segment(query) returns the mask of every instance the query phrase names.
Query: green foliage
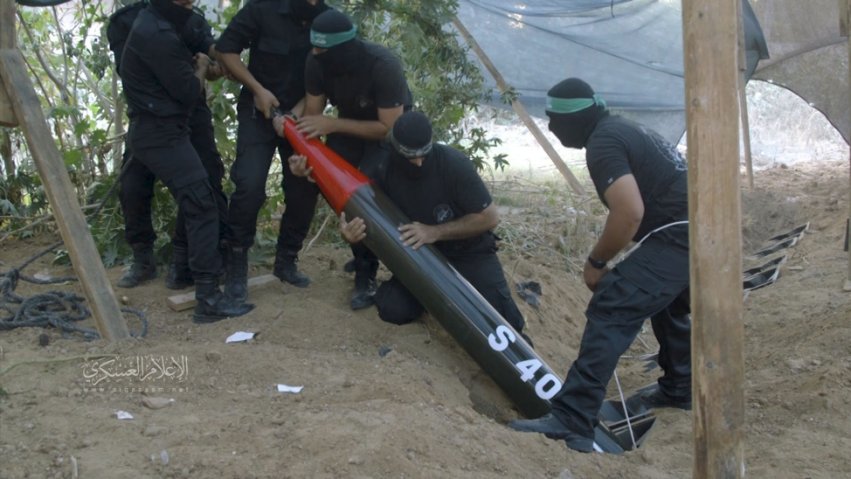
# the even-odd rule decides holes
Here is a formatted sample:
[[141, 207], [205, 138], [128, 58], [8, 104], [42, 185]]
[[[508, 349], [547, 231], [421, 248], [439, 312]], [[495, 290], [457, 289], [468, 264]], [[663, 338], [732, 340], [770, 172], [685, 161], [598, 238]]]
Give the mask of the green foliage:
[[[487, 93], [482, 75], [476, 64], [470, 61], [466, 46], [462, 46], [451, 25], [457, 9], [457, 2], [452, 0], [350, 0], [339, 2], [338, 6], [352, 17], [358, 26], [360, 37], [392, 48], [403, 60], [407, 79], [413, 94], [416, 108], [427, 114], [432, 120], [436, 138], [465, 152], [481, 170], [484, 166], [488, 150], [500, 143], [499, 139], [486, 137], [486, 132], [479, 128], [466, 131], [462, 119], [471, 112], [475, 112]], [[494, 166], [500, 170], [507, 164], [504, 155], [494, 158]]]
[[[128, 2], [100, 2], [84, 0], [56, 9], [19, 7], [19, 44], [54, 137], [82, 205], [105, 204], [95, 217], [89, 219], [92, 234], [108, 267], [129, 258], [130, 250], [123, 237], [123, 218], [112, 185], [116, 182], [126, 117], [115, 112], [127, 110], [105, 37], [106, 20], [113, 10]], [[483, 78], [450, 26], [458, 5], [455, 0], [353, 0], [330, 3], [351, 15], [365, 39], [388, 46], [402, 57], [417, 109], [424, 111], [433, 121], [437, 139], [465, 151], [480, 169], [486, 166], [487, 151], [501, 142], [479, 128], [468, 129], [463, 120], [485, 96]], [[14, 155], [17, 171], [0, 179], [0, 234], [20, 229], [50, 211], [39, 178], [27, 157], [26, 141], [16, 141]], [[236, 104], [241, 85], [228, 79], [208, 83], [207, 99], [213, 114], [217, 145], [228, 172], [236, 153]], [[272, 247], [278, 231], [278, 218], [284, 206], [280, 161], [274, 161], [267, 181], [267, 198], [258, 220], [258, 246]], [[169, 235], [173, 231], [176, 209], [168, 191], [157, 182], [153, 212], [154, 227], [158, 234], [156, 250], [162, 260], [169, 254]], [[221, 33], [243, 2], [230, 2], [223, 11], [205, 12], [216, 36]], [[321, 202], [310, 237], [316, 234], [331, 210]], [[339, 241], [335, 224], [323, 229], [323, 240]], [[506, 166], [504, 154], [492, 159], [496, 169]], [[232, 184], [225, 180], [225, 192], [232, 192]], [[68, 258], [62, 252], [56, 258]]]
[[0, 176], [0, 230], [16, 231], [21, 230], [18, 234], [22, 237], [28, 237], [37, 232], [25, 227], [34, 220], [46, 210], [48, 202], [44, 189], [38, 176], [19, 171], [17, 174]]

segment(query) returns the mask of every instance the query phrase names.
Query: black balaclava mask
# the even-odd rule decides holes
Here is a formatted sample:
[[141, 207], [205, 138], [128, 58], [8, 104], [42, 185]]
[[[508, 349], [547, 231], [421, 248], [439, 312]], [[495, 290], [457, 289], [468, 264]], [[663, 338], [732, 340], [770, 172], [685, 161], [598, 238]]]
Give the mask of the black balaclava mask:
[[182, 31], [186, 23], [193, 13], [192, 9], [176, 4], [171, 0], [150, 0], [151, 5], [162, 17], [175, 26], [178, 32]]
[[[431, 164], [429, 158], [432, 148], [432, 129], [430, 121], [422, 112], [409, 111], [401, 115], [395, 122], [393, 127], [388, 133], [387, 139], [395, 152], [392, 159], [395, 168], [399, 168], [408, 177], [412, 179], [419, 179], [426, 174]], [[415, 165], [409, 160], [423, 157], [422, 166]]]
[[566, 147], [581, 149], [585, 146], [598, 121], [609, 114], [605, 103], [586, 82], [577, 78], [570, 78], [557, 84], [548, 91], [547, 96], [546, 114], [549, 118], [549, 128], [561, 142]]
[[325, 5], [324, 0], [317, 0], [316, 5], [312, 5], [306, 0], [292, 0], [290, 4], [292, 12], [294, 18], [301, 22], [310, 23], [320, 14], [329, 9], [329, 7]]
[[357, 30], [347, 16], [337, 10], [329, 9], [317, 16], [311, 26], [311, 44], [315, 47], [326, 49], [321, 53], [313, 55], [319, 63], [325, 76], [338, 76], [353, 70], [357, 66], [359, 59], [358, 53], [360, 44], [359, 40], [355, 38]]

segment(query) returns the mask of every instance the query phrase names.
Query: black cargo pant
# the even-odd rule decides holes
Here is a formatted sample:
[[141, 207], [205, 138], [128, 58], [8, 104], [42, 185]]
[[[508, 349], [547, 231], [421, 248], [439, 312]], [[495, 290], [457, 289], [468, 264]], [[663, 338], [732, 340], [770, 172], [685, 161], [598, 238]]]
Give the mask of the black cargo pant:
[[230, 246], [249, 247], [253, 245], [256, 232], [258, 214], [266, 198], [266, 182], [274, 153], [276, 148], [281, 158], [282, 186], [286, 208], [281, 219], [277, 246], [279, 251], [295, 256], [300, 251], [314, 215], [318, 192], [318, 187], [304, 178], [293, 175], [289, 168], [287, 159], [294, 153], [291, 145], [274, 131], [271, 120], [266, 119], [253, 105], [239, 105], [238, 118], [239, 122], [237, 136], [237, 156], [230, 173], [230, 179], [236, 187], [230, 199], [227, 222], [230, 230], [225, 233]]
[[[523, 317], [512, 297], [500, 263], [495, 253], [481, 253], [450, 259], [450, 263], [488, 302], [518, 332], [522, 332], [525, 322]], [[380, 318], [384, 321], [399, 325], [410, 323], [419, 317], [425, 309], [416, 298], [394, 275], [389, 281], [384, 282], [379, 286], [374, 299]]]
[[[124, 170], [120, 177], [119, 200], [121, 204], [125, 226], [125, 238], [128, 244], [151, 244], [157, 239], [152, 220], [152, 202], [154, 194], [154, 185], [156, 178], [153, 172], [140, 161], [132, 161], [127, 165], [130, 155], [130, 150], [125, 143], [125, 148], [123, 160]], [[211, 112], [206, 104], [200, 100], [189, 118], [190, 141], [200, 159], [214, 193], [216, 208], [219, 214], [220, 231], [223, 235], [227, 210], [227, 198], [222, 189], [222, 182], [224, 171], [222, 160], [215, 143]], [[185, 222], [185, 216], [178, 207], [175, 229], [172, 238], [172, 245], [186, 248], [188, 243]]]
[[[691, 391], [689, 280], [689, 255], [687, 245], [688, 226], [683, 225], [673, 227], [649, 237], [640, 247], [603, 277], [593, 295], [586, 312], [587, 323], [582, 337], [578, 356], [567, 374], [564, 385], [552, 401], [553, 413], [574, 431], [592, 439], [597, 422], [597, 416], [605, 396], [607, 386], [621, 355], [627, 350], [638, 334], [646, 318], [650, 318], [654, 333], [660, 346], [658, 361], [664, 374], [658, 381], [660, 389], [670, 396], [682, 398], [690, 397]], [[671, 235], [681, 235], [678, 241], [670, 241]]]
[[[360, 170], [364, 175], [373, 180], [380, 178], [387, 166], [388, 156], [388, 150], [382, 147], [380, 141], [368, 140], [344, 135], [330, 134], [326, 140], [326, 145], [346, 161]], [[379, 262], [377, 256], [362, 242], [350, 245], [353, 256], [356, 274], [367, 274], [369, 278], [374, 278], [377, 271]]]
[[[183, 215], [187, 241], [189, 266], [196, 279], [215, 277], [221, 268], [221, 258], [218, 250], [219, 238], [219, 215], [215, 191], [209, 182], [207, 172], [189, 139], [188, 126], [177, 121], [142, 115], [131, 120], [128, 138], [134, 161], [144, 166], [166, 185]], [[185, 134], [172, 134], [175, 130]], [[156, 138], [165, 138], [161, 143]]]

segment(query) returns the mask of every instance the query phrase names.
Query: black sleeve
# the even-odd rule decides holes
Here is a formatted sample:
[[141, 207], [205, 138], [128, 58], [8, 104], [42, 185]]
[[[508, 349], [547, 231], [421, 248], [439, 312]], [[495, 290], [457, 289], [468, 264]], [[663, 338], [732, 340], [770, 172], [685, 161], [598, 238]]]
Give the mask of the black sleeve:
[[206, 19], [201, 12], [195, 10], [185, 26], [181, 35], [185, 44], [193, 54], [200, 53], [208, 54], [210, 47], [214, 44], [214, 39], [212, 35], [212, 30]]
[[256, 39], [259, 33], [259, 27], [260, 23], [257, 17], [258, 2], [248, 2], [245, 6], [236, 13], [216, 43], [216, 50], [223, 53], [240, 53], [244, 50], [250, 47], [251, 43]]
[[376, 106], [379, 108], [393, 108], [407, 103], [408, 97], [408, 87], [401, 63], [394, 55], [389, 57], [381, 59], [373, 70], [374, 79], [376, 87]]
[[308, 94], [316, 96], [321, 96], [326, 94], [323, 79], [322, 72], [319, 64], [314, 57], [312, 53], [309, 53], [306, 59], [305, 68], [305, 89]]
[[180, 104], [192, 106], [197, 100], [201, 92], [201, 85], [195, 74], [191, 62], [187, 61], [186, 48], [176, 33], [171, 33], [160, 33], [150, 38], [150, 42], [146, 49], [146, 53], [143, 57], [144, 61], [151, 70], [170, 97]]
[[586, 148], [586, 160], [588, 169], [598, 195], [604, 201], [604, 193], [611, 184], [622, 176], [632, 173], [630, 166], [626, 145], [622, 138], [605, 131], [593, 135]]
[[110, 16], [107, 23], [106, 34], [109, 47], [113, 53], [115, 62], [116, 72], [120, 71], [121, 56], [134, 21], [141, 10], [147, 5], [141, 1], [121, 8]]
[[450, 172], [453, 182], [453, 200], [464, 215], [482, 212], [486, 208], [492, 203], [492, 199], [482, 179], [478, 174], [472, 161], [464, 155], [457, 153], [456, 159], [452, 163], [453, 167]]

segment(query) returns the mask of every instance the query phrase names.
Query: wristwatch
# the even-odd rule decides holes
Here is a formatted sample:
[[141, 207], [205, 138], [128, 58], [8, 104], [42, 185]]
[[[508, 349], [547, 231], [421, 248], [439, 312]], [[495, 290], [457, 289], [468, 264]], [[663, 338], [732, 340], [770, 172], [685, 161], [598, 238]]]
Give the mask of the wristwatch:
[[597, 269], [603, 269], [607, 267], [607, 262], [605, 261], [598, 260], [589, 255], [587, 258], [588, 263], [594, 268]]

